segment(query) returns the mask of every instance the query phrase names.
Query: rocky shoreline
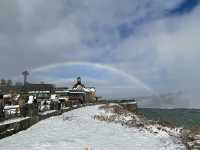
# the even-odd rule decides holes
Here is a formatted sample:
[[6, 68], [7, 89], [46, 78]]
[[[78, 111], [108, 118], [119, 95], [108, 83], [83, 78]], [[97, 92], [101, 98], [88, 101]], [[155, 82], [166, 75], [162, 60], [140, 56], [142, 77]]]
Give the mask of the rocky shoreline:
[[189, 150], [200, 150], [200, 128], [198, 127], [194, 127], [196, 128], [187, 129], [183, 129], [182, 132], [181, 137], [183, 141]]
[[107, 104], [106, 105], [102, 105], [98, 108], [100, 109], [104, 109], [105, 113], [101, 113], [94, 116], [94, 120], [95, 119], [102, 121], [110, 122], [119, 123], [123, 126], [131, 127], [135, 127], [141, 130], [145, 130], [151, 133], [157, 134], [159, 133], [163, 134], [167, 134], [178, 139], [185, 145], [186, 149], [191, 150], [199, 150], [200, 148], [200, 130], [195, 129], [191, 130], [177, 127], [167, 122], [162, 122], [149, 120], [145, 119], [144, 115], [135, 111], [133, 112], [128, 111], [128, 110], [121, 106], [117, 104]]

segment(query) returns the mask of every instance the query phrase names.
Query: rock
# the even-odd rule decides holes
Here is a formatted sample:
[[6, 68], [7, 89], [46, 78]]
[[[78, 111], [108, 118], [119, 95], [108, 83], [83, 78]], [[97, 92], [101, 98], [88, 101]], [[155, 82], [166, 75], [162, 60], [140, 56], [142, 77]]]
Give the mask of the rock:
[[138, 128], [143, 127], [144, 127], [144, 123], [142, 122], [136, 122], [136, 127], [140, 127]]
[[126, 122], [126, 125], [129, 127], [135, 127], [136, 125], [136, 121], [134, 120], [130, 120]]

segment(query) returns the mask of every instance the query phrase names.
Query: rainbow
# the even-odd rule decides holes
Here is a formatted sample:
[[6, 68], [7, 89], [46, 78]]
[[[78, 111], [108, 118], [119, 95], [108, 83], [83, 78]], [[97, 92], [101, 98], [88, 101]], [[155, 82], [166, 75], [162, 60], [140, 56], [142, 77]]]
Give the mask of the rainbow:
[[72, 62], [67, 61], [67, 62], [51, 64], [49, 65], [43, 66], [36, 68], [34, 68], [30, 69], [31, 74], [32, 73], [38, 73], [42, 71], [49, 70], [59, 67], [68, 66], [73, 66], [78, 65], [86, 67], [94, 67], [96, 69], [104, 69], [109, 71], [120, 76], [124, 77], [129, 80], [133, 83], [139, 85], [145, 89], [146, 90], [152, 93], [154, 93], [152, 88], [151, 88], [143, 82], [134, 76], [120, 69], [114, 67], [110, 65], [104, 64], [95, 63], [91, 62], [84, 62], [80, 61]]

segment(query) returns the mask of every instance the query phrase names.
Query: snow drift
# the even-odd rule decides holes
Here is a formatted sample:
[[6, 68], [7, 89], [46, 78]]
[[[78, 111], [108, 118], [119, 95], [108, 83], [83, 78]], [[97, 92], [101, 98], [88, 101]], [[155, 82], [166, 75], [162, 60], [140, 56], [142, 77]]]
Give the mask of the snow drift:
[[83, 150], [85, 145], [89, 145], [89, 149], [98, 150], [132, 150], [130, 149], [139, 150], [180, 150], [184, 149], [184, 147], [179, 140], [173, 137], [166, 134], [154, 134], [149, 132], [145, 132], [136, 128], [128, 128], [119, 124], [103, 122], [94, 119], [94, 115], [101, 113], [105, 110], [99, 110], [97, 106], [90, 106], [68, 112], [60, 116], [50, 118], [46, 120], [42, 121], [28, 129], [10, 137], [0, 140], [0, 146], [1, 150], [66, 150]]

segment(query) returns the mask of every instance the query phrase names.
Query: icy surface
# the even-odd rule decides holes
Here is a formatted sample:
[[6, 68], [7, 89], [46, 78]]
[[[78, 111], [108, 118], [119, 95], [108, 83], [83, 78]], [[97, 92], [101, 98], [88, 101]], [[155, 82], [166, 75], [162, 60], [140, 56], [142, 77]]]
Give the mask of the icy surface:
[[3, 150], [83, 150], [85, 145], [89, 145], [89, 149], [98, 150], [150, 150], [177, 150], [184, 149], [182, 144], [178, 144], [176, 139], [165, 134], [154, 134], [146, 132], [141, 131], [135, 128], [127, 128], [118, 124], [102, 122], [93, 119], [94, 115], [100, 112], [97, 108], [97, 106], [91, 106], [71, 111], [66, 113], [61, 116], [53, 117], [46, 120], [42, 121], [25, 131], [19, 133], [10, 137], [0, 140], [0, 149]]

